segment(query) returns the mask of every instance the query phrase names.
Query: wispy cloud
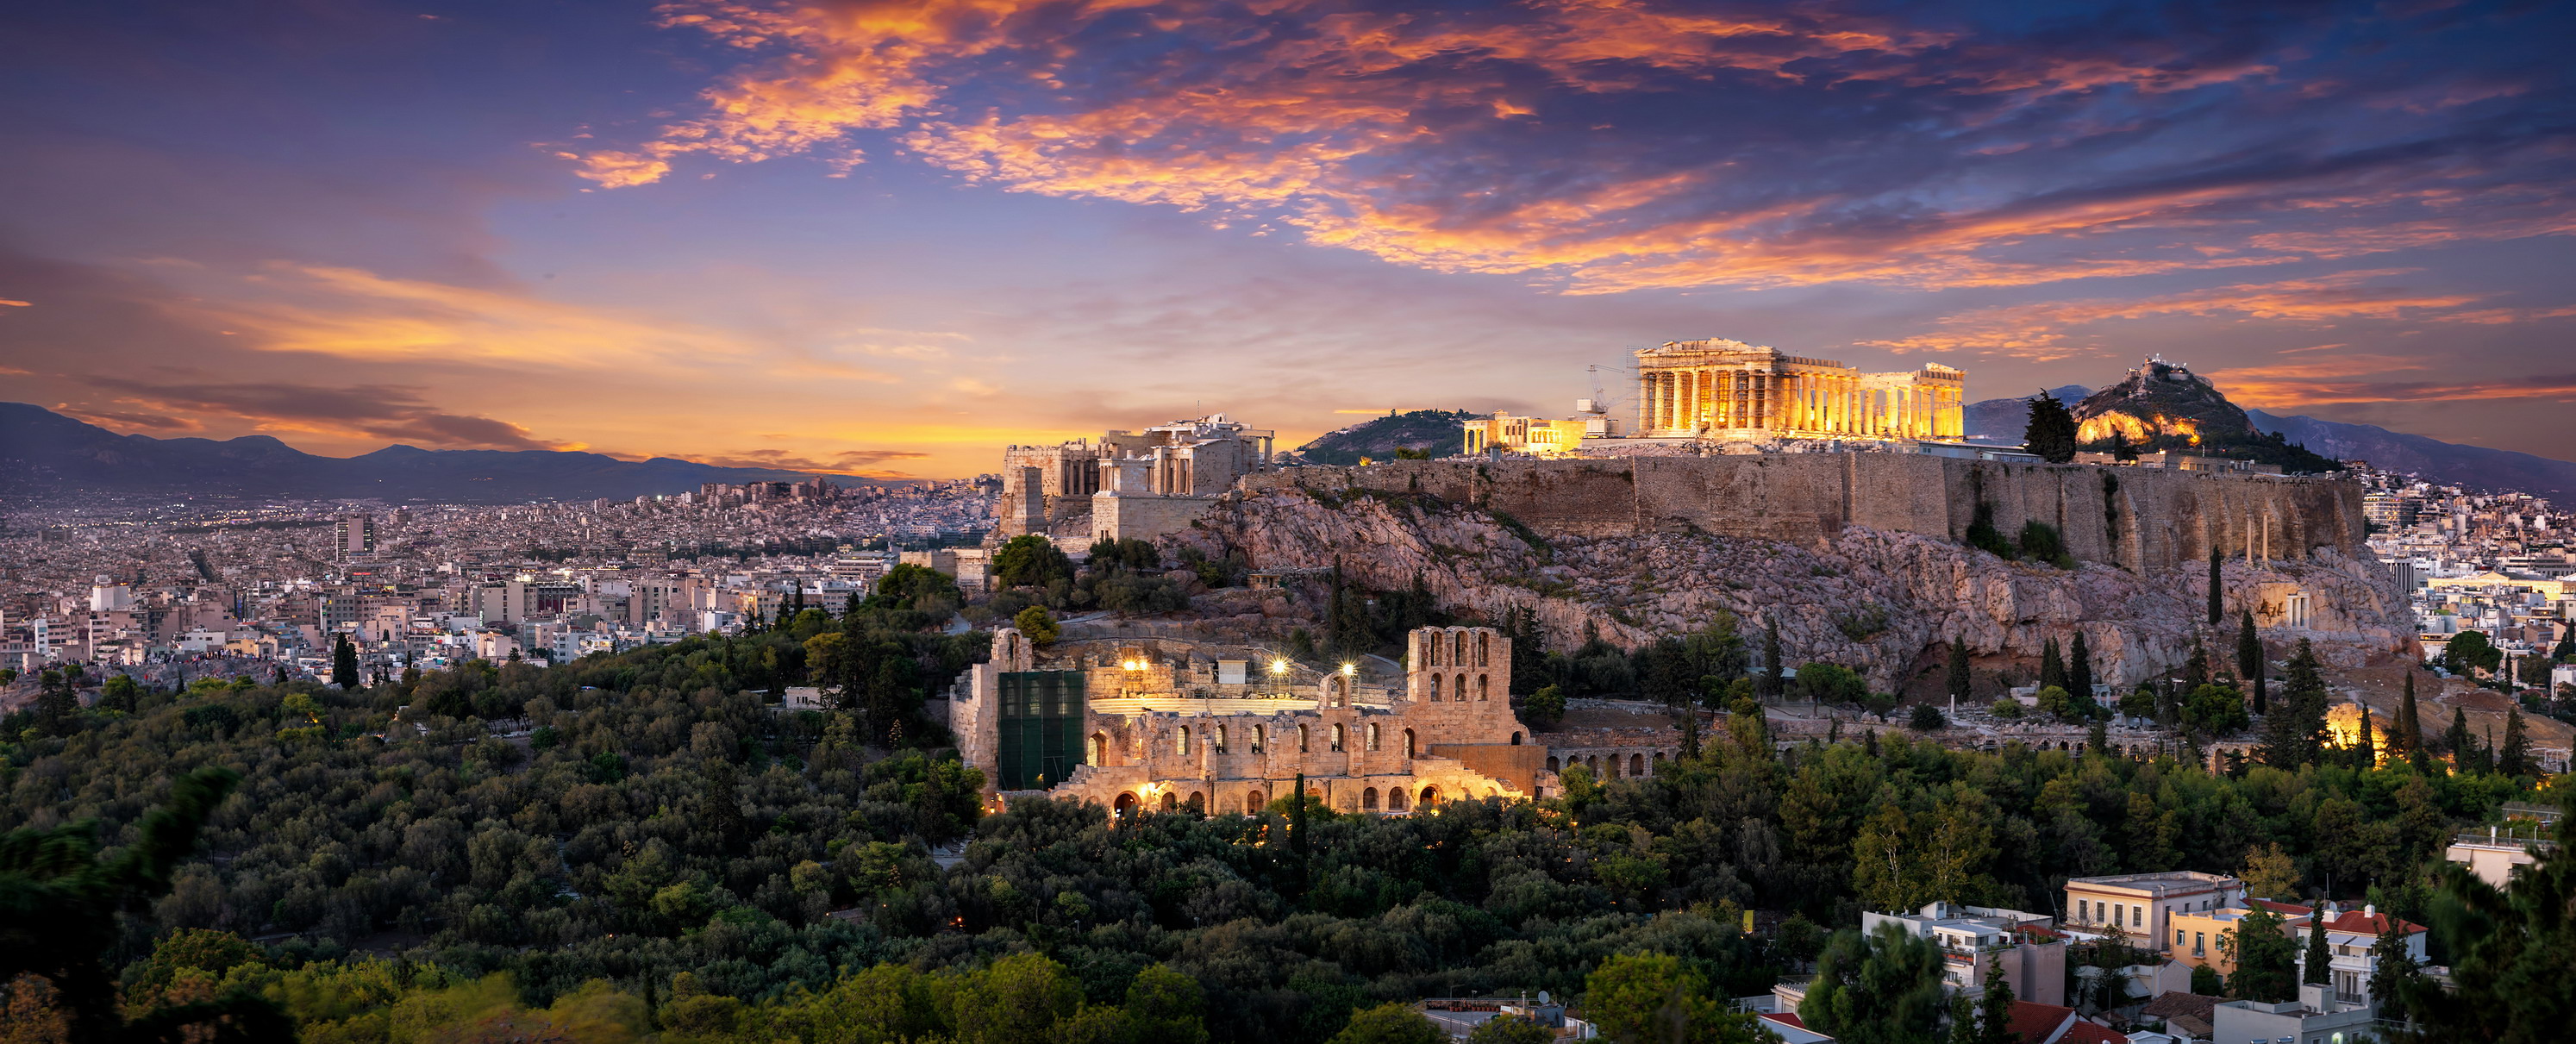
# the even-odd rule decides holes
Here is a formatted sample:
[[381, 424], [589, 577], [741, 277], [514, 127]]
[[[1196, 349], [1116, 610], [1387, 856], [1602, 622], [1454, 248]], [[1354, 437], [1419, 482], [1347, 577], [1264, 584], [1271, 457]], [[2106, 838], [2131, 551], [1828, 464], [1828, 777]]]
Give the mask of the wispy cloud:
[[[2003, 286], [2248, 266], [2576, 230], [2563, 131], [2516, 116], [2541, 96], [2528, 66], [2446, 67], [2398, 76], [2325, 44], [2350, 16], [2244, 10], [2182, 26], [2108, 10], [2031, 29], [1957, 17], [1889, 16], [1842, 4], [1688, 5], [1647, 0], [1532, 0], [1499, 8], [1393, 7], [1348, 0], [937, 0], [901, 5], [780, 5], [714, 1], [666, 5], [663, 25], [703, 32], [745, 58], [705, 90], [699, 111], [627, 146], [564, 153], [586, 179], [613, 189], [651, 184], [693, 159], [753, 163], [796, 154], [855, 164], [861, 134], [969, 180], [1023, 192], [1176, 207], [1255, 236], [1279, 232], [1439, 271], [1520, 275], [1568, 292], [1873, 281], [1918, 286]], [[2378, 32], [2411, 40], [2439, 34], [2448, 22], [2387, 8], [2363, 17]], [[2285, 134], [2236, 114], [2290, 108], [2316, 133]]]
[[155, 382], [93, 375], [85, 383], [113, 395], [112, 401], [152, 412], [82, 408], [73, 414], [88, 419], [108, 419], [122, 426], [175, 430], [203, 430], [202, 417], [218, 417], [249, 422], [258, 430], [388, 439], [427, 447], [516, 450], [585, 448], [580, 444], [541, 439], [519, 425], [487, 417], [447, 412], [424, 401], [417, 386], [371, 384], [331, 386], [290, 383]]
[[2110, 321], [2185, 316], [2255, 319], [2314, 324], [2358, 319], [2481, 322], [2485, 313], [2464, 310], [2485, 299], [2481, 294], [2427, 293], [2387, 285], [2382, 281], [2406, 274], [2408, 270], [2354, 270], [2312, 278], [2236, 284], [2166, 295], [2045, 302], [1973, 310], [1939, 319], [1938, 330], [1901, 338], [1861, 341], [1863, 345], [1901, 352], [1965, 353], [2049, 362], [2095, 352], [2096, 346], [2077, 337], [2082, 329]]

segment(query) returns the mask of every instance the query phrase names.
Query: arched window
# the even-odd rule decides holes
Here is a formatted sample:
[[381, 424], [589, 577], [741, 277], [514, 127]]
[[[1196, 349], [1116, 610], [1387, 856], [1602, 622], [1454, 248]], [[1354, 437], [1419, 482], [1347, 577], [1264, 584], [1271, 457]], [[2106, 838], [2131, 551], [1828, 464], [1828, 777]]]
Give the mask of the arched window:
[[1227, 751], [1227, 736], [1226, 727], [1222, 724], [1218, 724], [1215, 730], [1215, 742], [1214, 747], [1215, 753], [1222, 754]]
[[1597, 777], [1600, 775], [1598, 755], [1589, 755], [1585, 757], [1585, 766]]
[[1253, 726], [1252, 752], [1256, 754], [1261, 753], [1266, 745], [1266, 726], [1257, 724]]
[[1190, 738], [1189, 729], [1185, 726], [1175, 730], [1175, 750], [1177, 755], [1187, 757], [1190, 753]]
[[1361, 808], [1365, 811], [1376, 811], [1379, 806], [1379, 792], [1375, 787], [1364, 789], [1361, 800]]
[[1387, 809], [1392, 812], [1403, 812], [1406, 808], [1406, 794], [1401, 788], [1390, 789], [1387, 795]]
[[1454, 675], [1454, 687], [1452, 691], [1457, 701], [1464, 701], [1467, 697], [1468, 687], [1467, 676], [1463, 673]]
[[1453, 634], [1452, 666], [1464, 666], [1467, 662], [1467, 653], [1466, 636], [1463, 630]]
[[1369, 723], [1366, 728], [1366, 750], [1373, 752], [1378, 751], [1380, 747], [1380, 730], [1377, 723]]
[[1436, 786], [1425, 786], [1420, 793], [1419, 805], [1426, 808], [1436, 805], [1440, 799], [1440, 794]]
[[1414, 730], [1407, 728], [1403, 735], [1405, 757], [1409, 759], [1416, 756], [1416, 738]]
[[1136, 794], [1132, 792], [1121, 792], [1114, 801], [1113, 810], [1115, 817], [1122, 820], [1129, 818], [1137, 811], [1140, 801]]
[[1428, 698], [1429, 702], [1438, 702], [1442, 700], [1441, 687], [1442, 676], [1436, 673], [1429, 675]]
[[1345, 750], [1346, 737], [1344, 726], [1339, 723], [1332, 725], [1331, 742], [1331, 750], [1335, 752], [1341, 752]]
[[1304, 724], [1296, 725], [1297, 745], [1299, 752], [1304, 753], [1309, 751], [1309, 743], [1308, 728]]
[[1258, 815], [1266, 805], [1263, 792], [1257, 789], [1247, 791], [1244, 798], [1243, 807], [1244, 815]]
[[1189, 794], [1186, 804], [1193, 812], [1204, 812], [1205, 800], [1201, 792], [1194, 791]]
[[1517, 746], [1523, 744], [1523, 739], [1522, 734], [1516, 731], [1510, 734], [1509, 741], [1509, 745]]
[[1549, 756], [1546, 761], [1547, 770], [1551, 772], [1557, 772], [1561, 770], [1559, 758], [1555, 756]]
[[1488, 666], [1489, 650], [1488, 635], [1480, 630], [1476, 636], [1476, 649], [1474, 665], [1480, 667]]
[[1085, 759], [1086, 763], [1098, 765], [1103, 763], [1103, 758], [1107, 745], [1105, 734], [1096, 732], [1086, 739]]
[[1436, 632], [1428, 636], [1428, 640], [1424, 642], [1425, 656], [1424, 666], [1441, 666], [1442, 643], [1439, 636]]
[[1628, 774], [1632, 777], [1643, 776], [1645, 768], [1645, 760], [1643, 754], [1632, 754], [1629, 760]]
[[1481, 702], [1488, 700], [1488, 675], [1478, 674], [1476, 678], [1476, 699]]
[[1165, 812], [1170, 812], [1175, 810], [1177, 803], [1176, 794], [1167, 790], [1161, 797], [1161, 809]]

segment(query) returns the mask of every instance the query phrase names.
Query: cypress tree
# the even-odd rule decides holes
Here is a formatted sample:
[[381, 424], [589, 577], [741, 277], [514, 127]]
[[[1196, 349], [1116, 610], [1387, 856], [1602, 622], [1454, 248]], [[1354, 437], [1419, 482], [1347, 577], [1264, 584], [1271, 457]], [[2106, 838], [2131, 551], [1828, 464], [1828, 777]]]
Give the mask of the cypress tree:
[[2282, 710], [2296, 727], [2297, 750], [2302, 764], [2317, 762], [2330, 739], [2326, 716], [2329, 693], [2322, 666], [2308, 639], [2302, 638], [2288, 665]]
[[1762, 671], [1757, 677], [1757, 695], [1764, 700], [1776, 700], [1781, 696], [1783, 689], [1783, 676], [1782, 653], [1776, 624], [1765, 628], [1763, 643], [1763, 660]]
[[2410, 667], [2404, 677], [2401, 701], [2388, 738], [2388, 748], [2391, 758], [2411, 757], [2422, 750], [2420, 722], [2414, 678]]
[[2378, 744], [2374, 735], [2373, 715], [2366, 703], [2361, 703], [2359, 734], [2355, 756], [2355, 767], [2363, 772], [2376, 768]]
[[346, 635], [338, 635], [334, 650], [333, 673], [333, 682], [344, 690], [355, 690], [361, 683], [356, 649]]
[[1296, 895], [1303, 896], [1307, 879], [1310, 844], [1307, 827], [1308, 811], [1304, 773], [1300, 772], [1295, 775], [1290, 830], [1291, 849], [1296, 865]]
[[2089, 707], [2095, 704], [2093, 685], [2094, 681], [2087, 640], [2084, 632], [2079, 629], [2075, 635], [2068, 651], [2065, 668], [2069, 690], [2079, 704]]
[[2464, 708], [2455, 707], [2454, 717], [2444, 734], [2443, 744], [2446, 752], [2451, 756], [2454, 769], [2463, 772], [2468, 770], [2471, 753], [2476, 743], [2466, 724]]
[[2510, 777], [2519, 777], [2532, 771], [2530, 747], [2523, 720], [2518, 708], [2509, 708], [2504, 740], [2497, 754], [2497, 772]]
[[2185, 695], [2211, 683], [2211, 670], [2209, 656], [2195, 633], [2191, 652], [2184, 669]]
[[2242, 614], [2236, 657], [2239, 673], [2245, 678], [2250, 689], [2254, 713], [2267, 714], [2267, 701], [2264, 650], [2249, 609]]
[[2000, 953], [1990, 958], [1987, 980], [1980, 1002], [1978, 1044], [2010, 1044], [2020, 1038], [2010, 1029], [2015, 998], [2001, 964]]
[[2210, 549], [2208, 568], [2207, 625], [2216, 628], [2223, 615], [2222, 557], [2218, 547], [2214, 541]]
[[1947, 688], [1949, 695], [1963, 701], [1972, 699], [1972, 680], [1968, 650], [1963, 637], [1955, 637], [1950, 647], [1947, 669]]
[[2051, 687], [2066, 688], [2067, 677], [2064, 662], [2057, 641], [2051, 636], [2043, 642], [2042, 659], [2038, 683], [2043, 688]]

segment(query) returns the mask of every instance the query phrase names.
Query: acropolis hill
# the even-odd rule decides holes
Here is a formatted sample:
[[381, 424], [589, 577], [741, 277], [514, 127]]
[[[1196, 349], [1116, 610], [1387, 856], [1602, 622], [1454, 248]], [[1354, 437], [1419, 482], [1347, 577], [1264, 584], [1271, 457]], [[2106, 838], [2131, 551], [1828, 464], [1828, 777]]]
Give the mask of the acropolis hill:
[[2304, 560], [2320, 549], [2358, 558], [2365, 532], [2358, 487], [2331, 479], [2241, 476], [2151, 469], [1974, 461], [1925, 455], [1848, 452], [1595, 460], [1400, 461], [1365, 467], [1304, 467], [1245, 476], [1236, 488], [1249, 493], [1286, 488], [1416, 494], [1502, 513], [1543, 533], [1589, 537], [1686, 533], [1819, 544], [1852, 527], [1961, 540], [1983, 504], [1997, 529], [2012, 533], [2033, 519], [2057, 527], [2073, 557], [2145, 572], [2203, 561], [2212, 546], [2231, 557]]
[[[1550, 648], [1572, 648], [1589, 629], [1624, 647], [1694, 628], [1719, 609], [1778, 628], [1789, 661], [1858, 664], [1878, 687], [1900, 689], [1950, 639], [1964, 639], [1981, 662], [2035, 658], [2043, 640], [2085, 632], [2109, 682], [2129, 684], [2180, 666], [2206, 610], [2209, 549], [2221, 551], [2228, 613], [2251, 609], [2272, 640], [2312, 637], [2329, 660], [2356, 665], [2406, 650], [2414, 628], [2393, 578], [2361, 549], [2364, 527], [2358, 491], [2339, 480], [1962, 460], [1919, 455], [1852, 452], [1611, 460], [1394, 462], [1358, 468], [1305, 467], [1247, 476], [1211, 512], [1172, 538], [1211, 554], [1239, 551], [1259, 569], [1339, 568], [1353, 582], [1388, 591], [1421, 581], [1445, 606], [1490, 620], [1520, 606], [1537, 610]], [[1996, 558], [1962, 542], [1982, 505], [2005, 533], [2036, 519], [2059, 529], [2076, 569]]]

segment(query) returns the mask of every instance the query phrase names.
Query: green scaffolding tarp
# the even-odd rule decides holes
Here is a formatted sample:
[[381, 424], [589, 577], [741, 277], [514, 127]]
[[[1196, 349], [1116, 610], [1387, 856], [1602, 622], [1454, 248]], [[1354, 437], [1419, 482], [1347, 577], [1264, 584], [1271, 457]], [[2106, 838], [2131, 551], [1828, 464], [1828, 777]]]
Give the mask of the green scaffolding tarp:
[[998, 787], [1003, 790], [1041, 789], [1061, 783], [1083, 759], [1084, 690], [1082, 673], [1073, 671], [1032, 671], [999, 674], [999, 714]]

